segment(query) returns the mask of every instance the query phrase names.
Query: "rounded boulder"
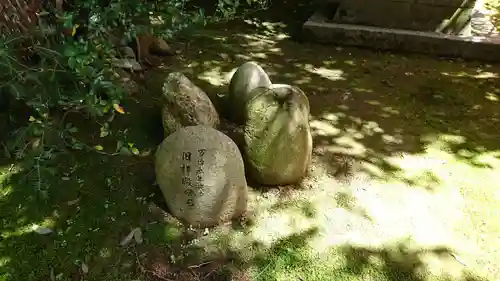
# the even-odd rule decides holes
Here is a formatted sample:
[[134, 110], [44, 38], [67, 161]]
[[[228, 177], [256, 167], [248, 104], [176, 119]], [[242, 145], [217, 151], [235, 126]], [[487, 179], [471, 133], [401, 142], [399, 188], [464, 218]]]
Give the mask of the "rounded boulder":
[[160, 145], [155, 156], [155, 169], [157, 181], [165, 198], [166, 204], [172, 215], [193, 226], [208, 227], [214, 226], [240, 216], [247, 211], [248, 192], [242, 156], [236, 144], [227, 136], [214, 128], [200, 125], [184, 127], [171, 134]]
[[248, 101], [245, 108], [244, 142], [243, 146], [244, 156], [250, 177], [259, 183], [266, 185], [283, 185], [296, 183], [305, 176], [312, 157], [312, 138], [309, 123], [309, 114], [310, 110], [308, 98], [298, 87], [281, 84], [266, 88], [262, 87], [254, 89], [253, 98]]
[[229, 88], [229, 93], [227, 101], [228, 111], [232, 121], [242, 125], [244, 115], [243, 112], [246, 102], [252, 98], [253, 89], [260, 87], [268, 87], [272, 85], [271, 81], [268, 75], [261, 66], [260, 66], [255, 62], [250, 61], [245, 63], [238, 67], [238, 68], [231, 78]]
[[175, 72], [168, 75], [163, 85], [162, 94], [163, 101], [162, 114], [162, 120], [165, 138], [169, 135], [182, 127], [189, 126], [203, 125], [213, 127], [217, 127], [220, 122], [219, 116], [216, 109], [207, 94], [192, 82], [183, 74], [179, 72]]

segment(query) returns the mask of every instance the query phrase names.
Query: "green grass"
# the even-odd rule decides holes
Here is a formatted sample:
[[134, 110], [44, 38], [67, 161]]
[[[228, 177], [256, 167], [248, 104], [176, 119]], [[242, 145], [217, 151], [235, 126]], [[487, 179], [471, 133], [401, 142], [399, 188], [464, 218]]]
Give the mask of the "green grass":
[[[165, 63], [165, 69], [183, 71], [210, 95], [224, 93], [227, 74], [246, 60], [256, 60], [269, 72], [274, 82], [297, 84], [309, 95], [315, 147], [314, 172], [300, 187], [286, 187], [264, 191], [255, 186], [251, 198], [252, 216], [242, 225], [227, 225], [206, 231], [185, 228], [163, 210], [162, 196], [154, 186], [153, 156], [111, 156], [74, 151], [52, 159], [55, 169], [53, 175], [45, 176], [43, 191], [23, 180], [29, 171], [14, 168], [18, 163], [7, 163], [0, 171], [0, 280], [56, 280], [73, 280], [81, 276], [82, 263], [89, 267], [85, 280], [202, 280], [229, 280], [228, 271], [241, 271], [251, 276], [251, 280], [388, 280], [498, 280], [500, 276], [500, 220], [500, 168], [498, 134], [500, 82], [497, 77], [500, 67], [470, 62], [440, 60], [421, 56], [380, 53], [364, 50], [295, 43], [269, 23], [266, 27], [242, 26], [226, 31], [222, 27], [209, 30], [189, 44], [182, 56]], [[90, 145], [102, 145], [105, 151], [113, 151], [119, 138], [127, 127], [126, 141], [134, 143], [140, 151], [153, 151], [162, 138], [161, 122], [157, 102], [158, 78], [165, 74], [156, 71], [146, 73], [148, 90], [127, 100], [124, 106], [129, 114], [118, 117], [112, 128], [113, 134], [103, 139], [93, 133], [94, 127], [78, 115], [68, 116], [68, 120], [84, 128], [79, 137]], [[358, 167], [352, 173], [350, 182], [340, 182], [333, 178], [338, 154], [353, 159]], [[142, 244], [119, 245], [123, 238], [135, 227], [141, 228], [144, 240]], [[34, 223], [54, 229], [53, 234], [39, 235], [31, 230]]]

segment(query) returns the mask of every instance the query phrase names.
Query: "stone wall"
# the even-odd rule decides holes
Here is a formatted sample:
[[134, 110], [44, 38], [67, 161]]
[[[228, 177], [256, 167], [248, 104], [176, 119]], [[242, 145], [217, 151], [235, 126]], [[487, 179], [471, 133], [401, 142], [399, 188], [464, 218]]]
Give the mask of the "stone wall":
[[[454, 13], [462, 4], [464, 0], [360, 0], [339, 0], [329, 2], [337, 2], [339, 5], [333, 21], [339, 23], [343, 23], [373, 26], [388, 28], [394, 28], [421, 31], [433, 31], [445, 20], [451, 17]], [[472, 6], [475, 0], [471, 0], [466, 3], [467, 6]]]
[[335, 43], [345, 45], [364, 47], [369, 47], [375, 49], [409, 52], [422, 53], [439, 56], [452, 57], [460, 57], [466, 59], [494, 61], [500, 61], [499, 40], [495, 38], [479, 37], [464, 37], [440, 34], [435, 32], [422, 32], [405, 30], [353, 25], [339, 24], [315, 21], [313, 16], [304, 26], [303, 33], [304, 39], [322, 43]]

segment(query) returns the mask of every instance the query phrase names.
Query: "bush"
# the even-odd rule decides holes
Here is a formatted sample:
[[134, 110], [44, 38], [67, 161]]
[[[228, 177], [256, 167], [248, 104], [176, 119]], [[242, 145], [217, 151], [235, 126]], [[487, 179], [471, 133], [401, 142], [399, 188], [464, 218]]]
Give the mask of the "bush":
[[[126, 93], [115, 79], [115, 70], [111, 62], [116, 56], [116, 45], [111, 42], [125, 38], [130, 40], [147, 31], [168, 40], [182, 33], [186, 33], [201, 28], [209, 22], [215, 22], [232, 18], [240, 5], [239, 0], [219, 0], [211, 4], [216, 7], [215, 12], [210, 16], [205, 15], [204, 10], [193, 6], [186, 0], [167, 0], [147, 1], [125, 0], [73, 0], [71, 4], [61, 11], [48, 6], [43, 12], [38, 24], [28, 35], [19, 33], [0, 37], [0, 95], [9, 96], [24, 103], [31, 109], [29, 113], [21, 114], [22, 121], [28, 121], [15, 131], [15, 137], [5, 146], [15, 159], [31, 160], [30, 167], [45, 167], [39, 162], [50, 158], [57, 152], [68, 148], [94, 150], [75, 139], [73, 134], [78, 130], [73, 125], [64, 123], [67, 112], [75, 111], [82, 112], [92, 119], [111, 116], [121, 111], [120, 103]], [[248, 4], [260, 3], [257, 0], [248, 0]], [[55, 116], [59, 113], [59, 118], [56, 123]], [[36, 182], [40, 186], [40, 177]], [[151, 18], [155, 23], [151, 25]]]

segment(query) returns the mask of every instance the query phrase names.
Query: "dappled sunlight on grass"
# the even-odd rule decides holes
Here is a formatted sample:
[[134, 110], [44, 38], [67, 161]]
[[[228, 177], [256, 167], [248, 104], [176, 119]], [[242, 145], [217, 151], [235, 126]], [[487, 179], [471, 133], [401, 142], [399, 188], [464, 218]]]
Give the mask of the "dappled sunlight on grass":
[[478, 73], [476, 74], [472, 74], [464, 72], [453, 73], [443, 72], [442, 75], [454, 77], [468, 77], [478, 79], [484, 79], [499, 78], [498, 73], [491, 72], [487, 71], [478, 71]]
[[304, 69], [310, 72], [318, 75], [327, 79], [335, 81], [336, 80], [342, 80], [346, 79], [341, 76], [343, 76], [343, 72], [342, 70], [334, 69], [330, 69], [321, 67], [319, 68], [315, 68], [311, 65], [307, 63], [304, 67]]
[[[105, 280], [101, 276], [114, 276], [117, 281], [126, 272], [139, 272], [138, 261], [152, 260], [151, 264], [166, 271], [187, 266], [189, 273], [201, 267], [202, 261], [215, 264], [221, 259], [221, 267], [249, 268], [253, 277], [246, 280], [298, 280], [479, 281], [467, 271], [497, 280], [500, 257], [499, 224], [500, 188], [500, 151], [496, 121], [500, 120], [498, 80], [495, 73], [500, 72], [499, 66], [481, 67], [476, 64], [419, 57], [295, 43], [275, 25], [263, 24], [258, 28], [211, 29], [188, 42], [179, 42], [182, 54], [165, 62], [164, 71], [182, 71], [211, 97], [225, 95], [232, 73], [247, 60], [257, 61], [269, 74], [272, 82], [298, 85], [308, 96], [311, 105], [310, 124], [314, 140], [314, 157], [308, 175], [299, 185], [274, 188], [252, 186], [249, 213], [245, 219], [215, 228], [196, 230], [180, 224], [166, 212], [162, 196], [152, 185], [154, 181], [153, 157], [113, 157], [79, 155], [61, 162], [48, 190], [49, 199], [30, 198], [31, 191], [13, 178], [10, 185], [0, 186], [0, 206], [10, 211], [0, 213], [3, 220], [0, 267], [16, 269], [8, 273], [19, 279], [21, 273], [33, 271], [32, 277], [48, 276], [50, 268], [67, 273], [85, 261], [90, 268], [92, 280]], [[117, 117], [117, 131], [122, 125], [130, 130], [129, 138], [142, 150], [154, 150], [163, 137], [158, 99], [165, 74], [155, 70], [145, 73], [147, 89], [137, 97], [138, 102], [123, 102], [130, 114]], [[132, 247], [119, 247], [120, 240], [134, 227], [141, 227], [145, 244]], [[33, 224], [52, 227], [56, 235], [39, 237], [28, 232]], [[117, 142], [111, 133], [108, 140], [111, 146]], [[212, 280], [225, 281], [231, 279], [214, 276]], [[39, 262], [35, 271], [29, 263]], [[208, 268], [205, 277], [215, 271]]]
[[205, 72], [198, 75], [198, 78], [207, 82], [215, 86], [222, 86], [226, 84], [227, 82], [227, 78], [230, 74], [222, 72], [220, 68], [221, 67], [215, 67]]
[[[470, 215], [471, 203], [476, 206], [475, 200], [481, 200], [483, 210], [477, 210], [485, 217], [472, 219], [473, 223], [500, 215], [495, 207], [499, 204], [499, 197], [479, 195], [474, 198], [464, 198], [464, 192], [468, 193], [483, 182], [498, 185], [492, 189], [500, 190], [499, 161], [490, 157], [489, 168], [479, 167], [462, 162], [446, 151], [440, 150], [444, 142], [456, 139], [445, 135], [440, 140], [429, 144], [427, 152], [419, 155], [404, 155], [385, 160], [397, 167], [398, 172], [385, 180], [363, 175], [347, 184], [340, 183], [326, 173], [328, 167], [319, 162], [315, 164], [308, 178], [303, 181], [301, 189], [283, 191], [262, 193], [256, 190], [252, 201], [251, 224], [242, 232], [214, 230], [211, 234], [202, 238], [202, 244], [207, 250], [214, 241], [228, 241], [231, 249], [245, 252], [246, 259], [250, 260], [259, 257], [263, 251], [269, 254], [279, 273], [277, 279], [311, 275], [307, 266], [292, 272], [280, 269], [280, 256], [291, 254], [296, 258], [315, 261], [315, 270], [322, 272], [321, 276], [335, 276], [330, 274], [349, 274], [339, 269], [347, 259], [337, 251], [346, 245], [363, 249], [368, 256], [383, 251], [393, 259], [405, 264], [412, 261], [407, 259], [415, 253], [414, 261], [418, 263], [415, 274], [423, 276], [421, 280], [449, 280], [459, 280], [464, 274], [463, 262], [471, 269], [477, 258], [494, 263], [499, 254], [492, 250], [489, 257], [478, 256], [485, 251], [474, 251], [485, 246], [462, 235], [469, 232], [465, 223]], [[315, 228], [315, 235], [309, 238], [299, 250], [292, 247], [284, 252], [273, 253], [273, 245], [285, 238]], [[379, 274], [385, 263], [366, 262], [370, 272], [366, 273], [373, 278]], [[390, 249], [391, 245], [409, 239], [411, 243], [406, 250]], [[495, 236], [500, 230], [493, 220], [486, 233]], [[492, 244], [495, 239], [491, 237], [488, 245], [493, 249], [500, 249], [500, 244]], [[473, 266], [483, 274], [488, 275], [488, 271]], [[305, 208], [303, 198], [307, 198], [307, 204]], [[435, 254], [433, 249], [443, 248]], [[376, 280], [393, 280], [385, 277]], [[330, 264], [327, 260], [336, 261]]]
[[[220, 241], [230, 241], [231, 249], [244, 252], [248, 261], [263, 251], [270, 254], [267, 264], [282, 275], [276, 280], [287, 280], [304, 276], [320, 276], [310, 272], [284, 270], [272, 259], [283, 260], [273, 249], [274, 244], [295, 233], [299, 234], [312, 228], [316, 229], [314, 236], [309, 238], [307, 245], [296, 251], [299, 259], [330, 259], [338, 264], [350, 260], [338, 251], [342, 245], [357, 245], [357, 255], [376, 256], [384, 261], [369, 267], [366, 277], [373, 280], [440, 280], [439, 275], [445, 280], [477, 280], [463, 273], [463, 263], [467, 264], [467, 269], [491, 278], [499, 278], [494, 269], [500, 259], [496, 236], [499, 224], [493, 218], [498, 215], [500, 173], [498, 135], [495, 120], [499, 120], [497, 66], [482, 67], [476, 64], [432, 59], [420, 56], [400, 56], [349, 49], [301, 45], [268, 30], [256, 35], [238, 35], [224, 43], [234, 45], [235, 61], [214, 64], [209, 68], [199, 70], [200, 78], [219, 88], [226, 86], [234, 69], [246, 60], [257, 60], [270, 75], [273, 82], [296, 84], [308, 94], [311, 105], [310, 123], [314, 139], [314, 165], [299, 189], [286, 187], [275, 192], [261, 191], [256, 187], [249, 224], [244, 231], [216, 230], [201, 239], [201, 245], [217, 245], [212, 249], [220, 249]], [[336, 278], [345, 274], [347, 279], [362, 279], [361, 274], [355, 277], [327, 263], [315, 263], [326, 271], [341, 274], [321, 275]], [[389, 248], [409, 236], [415, 245], [409, 251]], [[427, 258], [424, 273], [410, 270], [415, 264], [403, 262], [407, 258], [420, 262]], [[422, 252], [439, 247], [450, 249], [447, 255], [427, 255]], [[336, 177], [343, 165], [339, 159], [347, 159], [347, 181]], [[404, 272], [403, 277], [390, 275], [399, 269]], [[266, 275], [263, 264], [256, 273]]]
[[[224, 231], [214, 229], [211, 234], [202, 238], [200, 244], [204, 249], [219, 249], [223, 245], [235, 251], [240, 251], [247, 261], [256, 259], [265, 254], [268, 262], [259, 267], [258, 273], [271, 266], [270, 270], [276, 274], [276, 280], [287, 280], [279, 278], [303, 276], [314, 276], [314, 271], [323, 278], [353, 274], [350, 270], [343, 269], [351, 260], [338, 251], [345, 245], [352, 245], [373, 251], [385, 248], [410, 236], [415, 249], [438, 247], [447, 247], [451, 253], [460, 251], [452, 236], [451, 230], [441, 225], [443, 219], [451, 219], [449, 209], [446, 213], [442, 213], [443, 198], [439, 198], [423, 190], [409, 188], [404, 185], [372, 184], [362, 181], [343, 186], [331, 178], [325, 177], [321, 167], [317, 167], [311, 178], [306, 179], [304, 185], [311, 181], [315, 183], [313, 189], [293, 190], [285, 199], [266, 193], [265, 198], [252, 202], [253, 212], [251, 225], [246, 228], [244, 232]], [[435, 272], [461, 268], [449, 253], [441, 259], [432, 263]], [[284, 249], [276, 250], [276, 245], [290, 237], [306, 232], [311, 229], [315, 229], [313, 236], [300, 239], [300, 244], [290, 244]], [[294, 257], [302, 261], [302, 266], [292, 271], [283, 269], [291, 265], [281, 260]], [[307, 209], [314, 210], [314, 217], [300, 209], [301, 198], [307, 198], [310, 205]], [[379, 275], [380, 264], [364, 265], [372, 271], [365, 273], [373, 278]], [[399, 259], [404, 260], [406, 255], [399, 253]], [[304, 265], [312, 262], [313, 269]], [[447, 201], [446, 206], [448, 210], [452, 203]], [[385, 278], [376, 280], [393, 280]]]
[[487, 92], [485, 97], [486, 99], [491, 101], [493, 102], [497, 102], [499, 99], [497, 94], [493, 93]]
[[[31, 184], [25, 180], [27, 171], [20, 171], [16, 174], [12, 174], [0, 190], [5, 191], [6, 186], [10, 192], [4, 192], [0, 200], [2, 230], [0, 238], [0, 258], [8, 260], [0, 270], [0, 276], [14, 280], [36, 280], [49, 275], [51, 268], [59, 278], [73, 278], [71, 274], [78, 274], [78, 268], [82, 262], [91, 264], [92, 275], [104, 272], [112, 276], [115, 270], [102, 268], [99, 264], [106, 263], [109, 259], [113, 259], [124, 250], [116, 248], [124, 232], [129, 231], [129, 225], [138, 223], [142, 203], [134, 195], [133, 183], [137, 177], [131, 177], [122, 184], [120, 180], [129, 174], [115, 176], [114, 168], [123, 166], [123, 162], [118, 161], [103, 170], [102, 163], [107, 163], [107, 159], [95, 154], [85, 156], [85, 161], [73, 161], [76, 154], [63, 160], [59, 158], [52, 178], [43, 177], [51, 183], [43, 190], [46, 197]], [[105, 249], [112, 249], [112, 256]], [[124, 256], [123, 263], [130, 258]], [[120, 184], [120, 192], [115, 188]], [[32, 269], [36, 263], [36, 270]], [[124, 268], [117, 268], [118, 272]]]

